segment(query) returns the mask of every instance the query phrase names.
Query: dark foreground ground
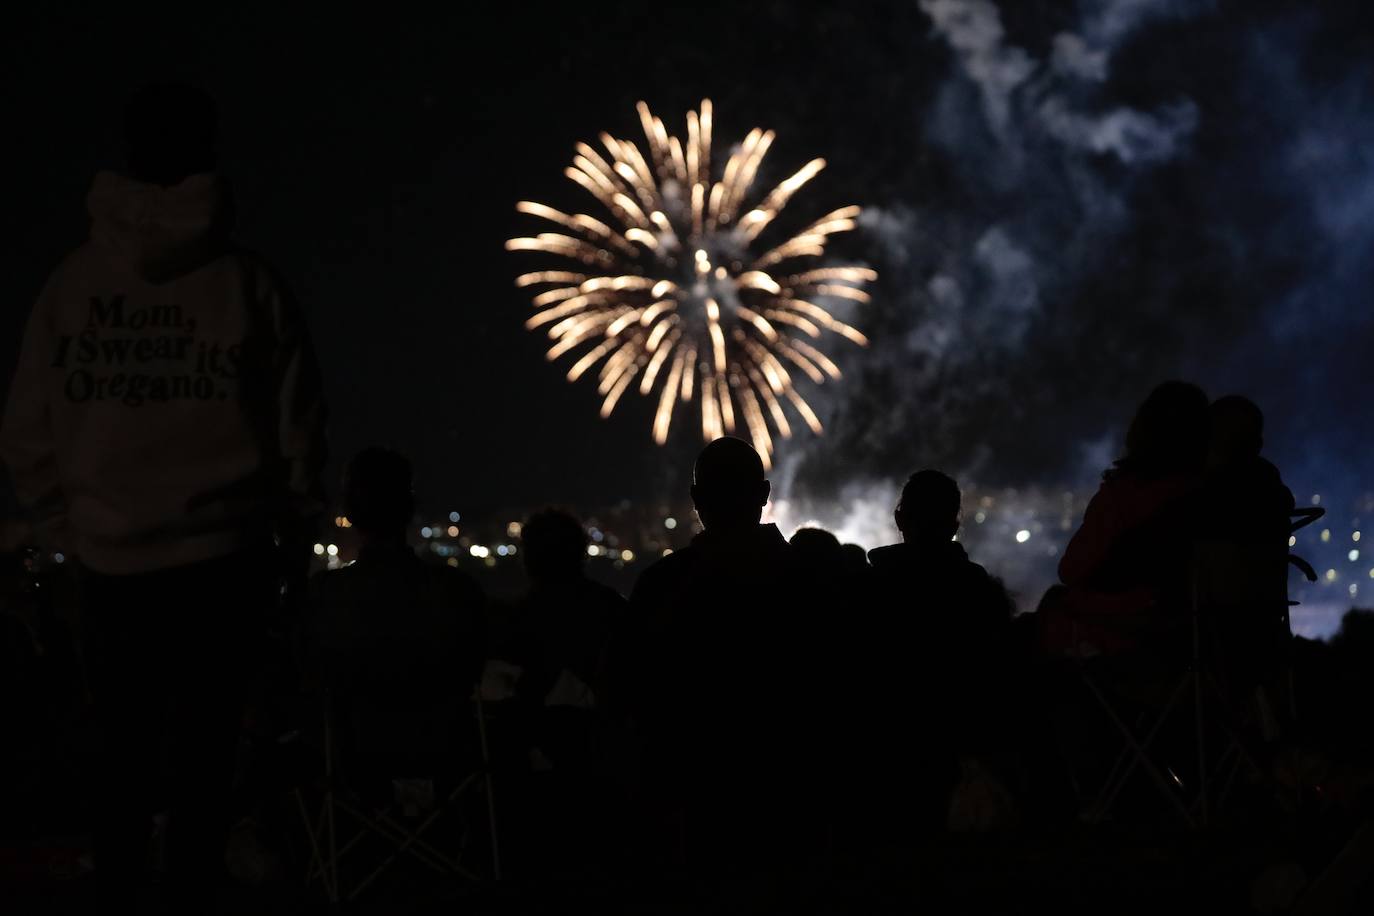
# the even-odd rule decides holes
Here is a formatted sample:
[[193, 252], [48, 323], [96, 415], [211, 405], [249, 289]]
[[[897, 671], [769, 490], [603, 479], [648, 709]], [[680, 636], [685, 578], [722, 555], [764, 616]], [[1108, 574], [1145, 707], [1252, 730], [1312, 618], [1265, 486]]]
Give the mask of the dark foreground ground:
[[[589, 912], [686, 914], [728, 912], [828, 913], [907, 913], [918, 911], [1159, 913], [1170, 912], [1374, 913], [1374, 825], [1334, 817], [1325, 823], [1268, 833], [1223, 826], [1194, 831], [1106, 826], [995, 838], [952, 839], [928, 846], [892, 846], [858, 855], [819, 857], [816, 863], [784, 875], [718, 880], [686, 876], [643, 883], [623, 874], [583, 874], [477, 883], [439, 877], [413, 862], [405, 862], [356, 901], [333, 911], [317, 886], [308, 888], [277, 861], [257, 886], [235, 885], [221, 893], [216, 912], [225, 914], [327, 912], [418, 914], [459, 912], [485, 914]], [[91, 899], [91, 878], [83, 871], [81, 838], [4, 851], [5, 913], [99, 912]]]

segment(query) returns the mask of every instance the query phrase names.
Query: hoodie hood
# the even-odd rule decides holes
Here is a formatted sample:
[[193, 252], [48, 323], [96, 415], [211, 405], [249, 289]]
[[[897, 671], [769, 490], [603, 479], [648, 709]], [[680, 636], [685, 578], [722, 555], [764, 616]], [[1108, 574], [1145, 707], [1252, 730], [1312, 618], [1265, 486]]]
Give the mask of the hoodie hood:
[[94, 245], [147, 281], [160, 284], [195, 269], [224, 250], [229, 222], [229, 198], [222, 179], [212, 174], [192, 175], [171, 188], [147, 184], [108, 171], [97, 174], [87, 200], [91, 221], [91, 238]]

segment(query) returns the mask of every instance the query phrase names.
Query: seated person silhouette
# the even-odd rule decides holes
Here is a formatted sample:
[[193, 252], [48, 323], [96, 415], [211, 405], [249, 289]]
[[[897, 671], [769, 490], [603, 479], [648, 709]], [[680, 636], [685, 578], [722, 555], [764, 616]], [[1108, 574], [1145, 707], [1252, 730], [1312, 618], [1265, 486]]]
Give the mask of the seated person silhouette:
[[[796, 742], [797, 711], [809, 703], [808, 693], [824, 689], [813, 675], [803, 681], [800, 672], [809, 654], [808, 623], [810, 619], [789, 545], [775, 525], [759, 523], [771, 491], [759, 454], [743, 440], [727, 437], [710, 442], [695, 461], [691, 494], [703, 529], [689, 545], [656, 562], [642, 573], [632, 593], [629, 624], [612, 661], [621, 696], [642, 737], [645, 803], [672, 837], [685, 836], [688, 859], [714, 858], [722, 866], [782, 850], [781, 839], [798, 839], [787, 827], [799, 806], [788, 800], [788, 783], [805, 769], [807, 750]], [[664, 820], [680, 819], [679, 829], [668, 828]]]
[[1283, 482], [1278, 468], [1262, 456], [1264, 421], [1262, 410], [1252, 401], [1238, 394], [1218, 398], [1209, 409], [1209, 442], [1204, 481], [1205, 532], [1231, 539], [1286, 546], [1295, 501], [1291, 491]]
[[550, 509], [531, 515], [521, 528], [522, 559], [531, 585], [515, 609], [515, 637], [503, 654], [524, 669], [517, 690], [537, 705], [590, 709], [597, 705], [604, 686], [605, 663], [611, 632], [624, 619], [627, 603], [617, 591], [586, 576], [588, 538], [582, 523], [566, 512]]
[[1047, 647], [1052, 654], [1107, 654], [1172, 643], [1188, 611], [1192, 538], [1208, 441], [1208, 401], [1201, 388], [1172, 380], [1156, 387], [1138, 409], [1127, 432], [1125, 454], [1104, 472], [1102, 483], [1086, 510], [1083, 521], [1065, 549], [1058, 568], [1062, 587], [1056, 587], [1041, 601], [1040, 615]]
[[[311, 581], [312, 615], [309, 654], [318, 673], [334, 695], [335, 719], [345, 751], [365, 760], [367, 769], [375, 776], [432, 775], [423, 769], [467, 736], [458, 730], [484, 657], [484, 599], [478, 584], [458, 569], [424, 563], [406, 543], [406, 530], [414, 511], [410, 463], [394, 451], [371, 447], [353, 457], [344, 474], [344, 507], [361, 544], [356, 561], [340, 569], [320, 572]], [[408, 774], [397, 769], [421, 767]]]
[[1004, 588], [954, 540], [960, 525], [961, 492], [955, 480], [939, 471], [926, 469], [912, 475], [903, 488], [893, 516], [903, 542], [871, 550], [871, 632], [863, 656], [875, 699], [870, 708], [883, 715], [867, 738], [874, 748], [873, 760], [898, 768], [886, 774], [892, 781], [884, 790], [905, 808], [925, 800], [935, 806], [926, 813], [937, 819], [961, 757], [987, 757], [1000, 749], [1006, 735], [1003, 711], [1007, 707], [1011, 601]]
[[618, 765], [613, 749], [622, 733], [607, 727], [608, 696], [605, 675], [611, 636], [626, 617], [628, 604], [617, 591], [588, 577], [586, 569], [588, 537], [581, 521], [566, 512], [548, 508], [530, 516], [522, 525], [520, 553], [530, 585], [512, 609], [511, 634], [494, 651], [494, 657], [514, 664], [520, 672], [514, 684], [514, 701], [502, 711], [502, 747], [509, 751], [514, 744], [529, 756], [532, 772], [523, 792], [513, 789], [506, 797], [520, 796], [501, 816], [513, 825], [519, 860], [532, 870], [594, 868], [623, 819]]
[[1205, 635], [1217, 644], [1216, 672], [1242, 696], [1259, 683], [1272, 680], [1291, 634], [1287, 622], [1288, 537], [1295, 500], [1276, 467], [1260, 455], [1263, 447], [1263, 413], [1253, 401], [1235, 394], [1218, 399], [1209, 410], [1210, 434], [1194, 560], [1195, 594], [1205, 621]]

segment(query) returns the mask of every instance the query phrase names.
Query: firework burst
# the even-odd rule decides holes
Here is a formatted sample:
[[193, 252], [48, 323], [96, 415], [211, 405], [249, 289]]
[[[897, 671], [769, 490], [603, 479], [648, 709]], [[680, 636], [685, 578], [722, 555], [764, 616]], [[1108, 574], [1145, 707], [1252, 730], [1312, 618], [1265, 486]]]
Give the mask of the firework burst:
[[862, 284], [877, 279], [874, 271], [858, 266], [818, 266], [830, 236], [854, 229], [859, 206], [830, 211], [792, 236], [771, 246], [760, 239], [794, 194], [825, 166], [824, 159], [813, 160], [760, 197], [753, 184], [775, 133], [754, 128], [716, 172], [712, 156], [712, 107], [709, 99], [687, 116], [686, 142], [671, 134], [642, 101], [637, 106], [647, 142], [647, 157], [635, 143], [600, 134], [605, 155], [581, 142], [565, 175], [592, 196], [611, 215], [611, 222], [526, 201], [517, 204], [517, 211], [548, 221], [560, 230], [507, 241], [507, 250], [553, 254], [577, 269], [546, 269], [519, 275], [516, 286], [532, 289], [535, 312], [525, 327], [544, 330], [554, 343], [546, 355], [552, 360], [575, 353], [567, 378], [573, 382], [596, 367], [602, 417], [609, 417], [630, 386], [658, 399], [652, 435], [660, 445], [666, 441], [677, 404], [698, 401], [702, 436], [709, 440], [743, 427], [767, 464], [774, 449], [774, 436], [791, 437], [789, 409], [817, 434], [822, 423], [794, 385], [795, 371], [818, 384], [841, 377], [839, 368], [817, 345], [828, 332], [866, 346], [866, 337], [831, 313], [835, 303], [868, 303]]

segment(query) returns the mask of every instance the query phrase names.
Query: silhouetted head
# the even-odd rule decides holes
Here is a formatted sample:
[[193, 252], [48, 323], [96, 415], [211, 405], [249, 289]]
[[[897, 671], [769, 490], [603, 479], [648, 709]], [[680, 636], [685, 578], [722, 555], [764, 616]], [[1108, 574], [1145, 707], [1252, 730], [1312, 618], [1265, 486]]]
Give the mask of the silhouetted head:
[[861, 573], [870, 567], [866, 550], [860, 545], [852, 543], [842, 544], [842, 556], [845, 572], [852, 575]]
[[216, 167], [216, 134], [218, 115], [216, 103], [207, 93], [188, 85], [170, 82], [149, 84], [130, 99], [124, 110], [124, 134], [128, 175], [137, 181], [172, 187], [191, 175], [213, 172]]
[[404, 539], [406, 527], [414, 514], [412, 470], [409, 460], [399, 453], [385, 448], [373, 447], [362, 450], [351, 459], [345, 469], [343, 483], [345, 515], [364, 538], [381, 539]]
[[1332, 647], [1353, 658], [1358, 660], [1361, 665], [1367, 664], [1367, 660], [1374, 652], [1374, 611], [1356, 608], [1352, 608], [1343, 615], [1339, 629], [1329, 643]]
[[1138, 408], [1127, 433], [1125, 455], [1115, 463], [1118, 468], [1149, 477], [1157, 477], [1200, 471], [1205, 457], [1208, 435], [1208, 398], [1200, 387], [1186, 382], [1170, 381], [1157, 386]]
[[843, 550], [839, 541], [832, 533], [823, 529], [812, 527], [804, 527], [795, 532], [789, 542], [796, 560], [809, 572], [822, 576], [833, 577], [843, 573], [845, 560]]
[[961, 502], [961, 492], [956, 481], [938, 470], [926, 469], [911, 475], [903, 489], [893, 517], [906, 542], [938, 543], [950, 541], [958, 531]]
[[1230, 395], [1218, 399], [1210, 407], [1210, 432], [1209, 465], [1217, 466], [1258, 456], [1262, 450], [1264, 418], [1259, 406], [1244, 396]]
[[586, 531], [579, 520], [566, 512], [554, 509], [547, 509], [529, 516], [521, 530], [522, 554], [528, 575], [535, 582], [553, 581], [580, 576], [585, 563], [587, 546]]
[[691, 496], [704, 528], [721, 530], [745, 528], [758, 524], [771, 491], [759, 454], [747, 443], [735, 437], [723, 437], [712, 442], [701, 451], [694, 466]]

